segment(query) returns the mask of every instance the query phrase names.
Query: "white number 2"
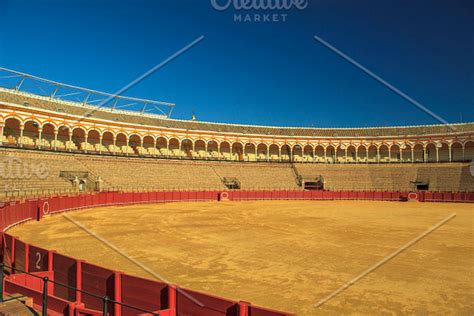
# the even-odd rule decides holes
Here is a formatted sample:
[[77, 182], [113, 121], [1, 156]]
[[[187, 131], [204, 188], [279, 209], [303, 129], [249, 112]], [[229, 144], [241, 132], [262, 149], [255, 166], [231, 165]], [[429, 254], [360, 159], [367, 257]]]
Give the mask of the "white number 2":
[[36, 268], [39, 270], [41, 270], [40, 261], [41, 263], [41, 254], [38, 252], [36, 252], [36, 259], [37, 257], [36, 264]]

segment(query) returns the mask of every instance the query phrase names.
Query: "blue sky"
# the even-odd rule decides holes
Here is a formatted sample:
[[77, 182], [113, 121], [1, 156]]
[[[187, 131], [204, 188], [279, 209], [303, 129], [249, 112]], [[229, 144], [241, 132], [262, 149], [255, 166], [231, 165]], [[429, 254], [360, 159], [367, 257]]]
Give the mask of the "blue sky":
[[224, 11], [215, 11], [209, 0], [103, 1], [99, 0], [33, 1], [2, 0], [0, 4], [0, 65], [53, 80], [103, 91], [114, 92], [200, 36], [206, 36], [203, 41], [130, 90], [126, 95], [172, 102], [177, 104], [172, 117], [189, 119], [194, 110], [199, 120], [266, 125], [336, 127], [434, 124], [438, 122], [316, 41], [313, 35], [318, 35], [449, 122], [474, 121], [474, 42], [472, 34], [474, 27], [474, 6], [472, 1], [403, 0], [399, 1], [310, 1], [305, 10], [274, 11], [278, 14], [287, 14], [285, 23], [234, 22], [234, 14], [269, 14], [264, 10], [239, 11], [231, 7]]

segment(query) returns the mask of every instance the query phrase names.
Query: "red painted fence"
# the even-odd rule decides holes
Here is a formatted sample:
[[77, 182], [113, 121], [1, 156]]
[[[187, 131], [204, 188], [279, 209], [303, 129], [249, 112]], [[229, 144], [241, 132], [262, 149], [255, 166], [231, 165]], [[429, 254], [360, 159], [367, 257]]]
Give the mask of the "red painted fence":
[[422, 202], [474, 202], [474, 193], [424, 192], [367, 192], [293, 191], [176, 191], [172, 192], [157, 192], [123, 193], [112, 192], [75, 196], [63, 196], [9, 203], [0, 205], [0, 227], [2, 231], [2, 259], [5, 264], [14, 268], [5, 270], [10, 274], [5, 281], [5, 292], [10, 293], [20, 293], [33, 298], [34, 304], [39, 307], [42, 301], [42, 280], [20, 272], [25, 271], [40, 276], [46, 276], [60, 284], [48, 283], [48, 315], [101, 315], [102, 301], [100, 297], [107, 296], [120, 304], [109, 303], [109, 316], [148, 315], [142, 311], [159, 312], [160, 316], [190, 315], [281, 316], [290, 314], [253, 306], [249, 303], [229, 300], [164, 283], [131, 276], [101, 267], [45, 249], [24, 243], [16, 237], [9, 235], [5, 231], [14, 225], [30, 220], [40, 220], [44, 215], [71, 210], [109, 205], [116, 205], [181, 201], [240, 200], [370, 200], [397, 201], [416, 200]]

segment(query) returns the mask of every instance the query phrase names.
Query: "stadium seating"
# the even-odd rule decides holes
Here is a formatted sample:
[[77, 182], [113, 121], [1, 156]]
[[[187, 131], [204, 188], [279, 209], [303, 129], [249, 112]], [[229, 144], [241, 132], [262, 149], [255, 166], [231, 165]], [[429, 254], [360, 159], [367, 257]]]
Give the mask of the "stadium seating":
[[[304, 178], [324, 177], [324, 190], [340, 191], [344, 190], [355, 191], [413, 191], [413, 182], [428, 183], [430, 191], [447, 191], [451, 192], [474, 191], [474, 179], [470, 174], [468, 163], [394, 164], [335, 164], [331, 165], [317, 164], [294, 163], [294, 171], [289, 163], [206, 161], [199, 161], [175, 159], [128, 158], [121, 156], [109, 156], [63, 153], [55, 153], [24, 149], [0, 149], [0, 161], [2, 185], [0, 192], [31, 192], [45, 193], [56, 190], [75, 190], [71, 182], [59, 176], [61, 171], [76, 172], [87, 172], [96, 180], [99, 176], [103, 180], [102, 189], [130, 191], [141, 190], [165, 190], [178, 189], [182, 190], [225, 189], [222, 179], [227, 178], [235, 178], [239, 180], [242, 189], [287, 189], [296, 190], [301, 189], [296, 180], [298, 175]], [[38, 166], [46, 167], [47, 175], [43, 177], [24, 175], [24, 171]], [[7, 163], [14, 159], [13, 170]]]
[[468, 169], [470, 165], [463, 163], [436, 163], [432, 164], [360, 164], [356, 165], [338, 164], [333, 165], [315, 164], [297, 164], [296, 167], [300, 175], [309, 177], [316, 176], [322, 176], [325, 181], [324, 189], [339, 191], [343, 190], [358, 191], [409, 191], [413, 190], [411, 183], [417, 181], [428, 183], [430, 191], [448, 191], [452, 192], [463, 191], [474, 191], [474, 179], [470, 174]]

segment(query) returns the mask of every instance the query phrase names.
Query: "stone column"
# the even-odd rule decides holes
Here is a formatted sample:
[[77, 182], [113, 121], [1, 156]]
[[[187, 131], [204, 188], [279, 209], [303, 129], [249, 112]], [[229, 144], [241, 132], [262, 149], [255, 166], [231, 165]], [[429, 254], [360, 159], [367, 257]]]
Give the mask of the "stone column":
[[42, 133], [42, 128], [38, 128], [38, 138], [39, 136], [38, 140], [39, 146], [38, 144], [38, 149], [41, 149]]
[[58, 132], [56, 129], [54, 132], [54, 141], [53, 150], [55, 150], [55, 152], [57, 148], [56, 147], [57, 142], [58, 138]]
[[[72, 139], [73, 133], [70, 129], [69, 131], [69, 142], [72, 143]], [[68, 151], [71, 151], [71, 149], [68, 149]]]
[[84, 152], [87, 153], [88, 141], [88, 135], [86, 134], [84, 139], [85, 147]]
[[102, 152], [103, 142], [103, 136], [104, 135], [100, 134], [99, 139], [99, 146], [100, 144], [99, 154], [103, 153]]
[[22, 141], [24, 129], [24, 125], [22, 123], [20, 126], [20, 136], [18, 140], [18, 144], [16, 145], [19, 145], [20, 148], [23, 147]]

